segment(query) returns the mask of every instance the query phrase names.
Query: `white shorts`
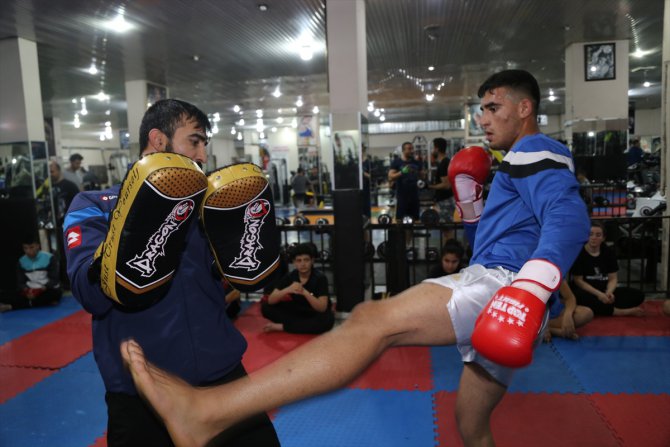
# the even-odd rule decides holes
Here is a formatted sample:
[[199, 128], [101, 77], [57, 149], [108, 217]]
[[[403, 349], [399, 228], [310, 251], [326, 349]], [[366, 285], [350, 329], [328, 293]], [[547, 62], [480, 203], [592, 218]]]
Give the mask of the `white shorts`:
[[[510, 383], [515, 369], [502, 366], [487, 359], [480, 354], [472, 347], [471, 338], [475, 322], [480, 313], [498, 289], [511, 283], [517, 274], [500, 267], [493, 269], [486, 269], [483, 265], [475, 264], [463, 269], [458, 273], [438, 278], [428, 279], [424, 281], [440, 285], [452, 289], [452, 296], [447, 306], [456, 336], [457, 346], [462, 358], [463, 362], [474, 362], [480, 365], [498, 381], [507, 387]], [[548, 312], [545, 312], [543, 323], [535, 342], [535, 347], [541, 342], [541, 336], [548, 321]]]

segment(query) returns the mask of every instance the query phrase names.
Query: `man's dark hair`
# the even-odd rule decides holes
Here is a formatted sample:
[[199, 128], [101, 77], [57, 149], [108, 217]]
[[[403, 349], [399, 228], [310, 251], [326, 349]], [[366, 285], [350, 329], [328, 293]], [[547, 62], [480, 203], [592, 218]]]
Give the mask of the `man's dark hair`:
[[291, 262], [294, 261], [296, 257], [302, 255], [306, 255], [310, 256], [313, 260], [316, 256], [316, 246], [312, 243], [300, 243], [294, 247], [291, 251]]
[[74, 153], [69, 157], [69, 161], [72, 162], [79, 160], [83, 160], [83, 156], [78, 153]]
[[155, 128], [161, 131], [166, 135], [168, 139], [172, 139], [177, 128], [185, 121], [193, 119], [197, 122], [198, 126], [208, 133], [211, 131], [211, 125], [206, 115], [199, 109], [195, 106], [184, 101], [173, 99], [166, 99], [155, 102], [145, 113], [139, 131], [140, 155], [148, 145], [149, 135], [150, 130]]
[[478, 97], [481, 98], [488, 92], [496, 88], [503, 87], [507, 87], [530, 97], [534, 106], [534, 115], [538, 114], [540, 102], [540, 90], [537, 81], [533, 75], [524, 70], [504, 70], [490, 76], [480, 87], [478, 91]]
[[408, 141], [404, 142], [403, 142], [401, 146], [401, 150], [404, 150], [404, 148], [406, 145], [410, 145], [412, 146], [414, 145], [410, 142]]
[[454, 239], [448, 239], [445, 243], [441, 251], [441, 257], [443, 257], [447, 254], [453, 254], [457, 256], [461, 260], [463, 259], [465, 252], [464, 248], [458, 240]]
[[27, 233], [26, 235], [25, 233], [21, 239], [22, 245], [31, 245], [36, 243], [39, 244], [41, 243], [37, 234], [31, 233]]
[[445, 138], [439, 137], [438, 137], [433, 140], [433, 144], [434, 146], [438, 151], [439, 152], [443, 154], [446, 153], [447, 142]]
[[602, 222], [593, 220], [591, 222], [591, 227], [596, 227], [601, 229], [603, 233], [603, 237], [604, 235], [606, 238], [607, 232], [605, 226]]

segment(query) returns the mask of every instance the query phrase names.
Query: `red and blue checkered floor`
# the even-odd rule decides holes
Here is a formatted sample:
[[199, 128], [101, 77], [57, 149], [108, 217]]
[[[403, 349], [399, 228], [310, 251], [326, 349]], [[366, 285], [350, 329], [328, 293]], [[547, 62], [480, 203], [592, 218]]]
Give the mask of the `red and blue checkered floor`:
[[[533, 365], [517, 374], [506, 396], [494, 414], [492, 424], [498, 446], [670, 447], [670, 318], [662, 316], [657, 301], [646, 302], [647, 316], [640, 318], [613, 317], [597, 319], [582, 330], [580, 341], [555, 340], [538, 348]], [[65, 297], [58, 307], [0, 313], [0, 447], [44, 446], [55, 447], [105, 446], [106, 411], [103, 398], [104, 390], [91, 352], [90, 319], [72, 297]], [[284, 407], [271, 413], [283, 447], [422, 446], [460, 446], [454, 419], [454, 406], [459, 375], [462, 367], [454, 347], [411, 347], [390, 349], [360, 377], [344, 389]], [[309, 340], [310, 336], [262, 332], [263, 319], [253, 304], [236, 322], [249, 341], [249, 349], [243, 362], [249, 371], [254, 370]]]

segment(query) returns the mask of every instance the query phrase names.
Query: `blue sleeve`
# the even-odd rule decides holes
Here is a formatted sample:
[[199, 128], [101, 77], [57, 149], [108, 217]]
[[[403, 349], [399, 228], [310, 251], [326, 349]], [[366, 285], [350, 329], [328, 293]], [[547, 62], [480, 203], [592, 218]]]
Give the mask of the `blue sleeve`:
[[[537, 162], [536, 166], [530, 165], [525, 168], [538, 169], [533, 175], [517, 176], [512, 180], [521, 198], [532, 211], [541, 228], [539, 242], [530, 259], [545, 259], [557, 265], [564, 278], [584, 243], [587, 241], [590, 228], [590, 222], [585, 204], [579, 194], [579, 186], [573, 173], [567, 165], [551, 167], [553, 160], [545, 158]], [[571, 161], [571, 157], [567, 154], [554, 154], [557, 158]]]
[[88, 273], [95, 251], [105, 238], [108, 228], [108, 218], [104, 211], [86, 194], [78, 194], [73, 201], [65, 218], [64, 227], [64, 243], [67, 265], [67, 273], [71, 283], [72, 294], [81, 304], [85, 310], [95, 316], [101, 316], [110, 310], [113, 306], [113, 301], [102, 292], [99, 282], [90, 282]]

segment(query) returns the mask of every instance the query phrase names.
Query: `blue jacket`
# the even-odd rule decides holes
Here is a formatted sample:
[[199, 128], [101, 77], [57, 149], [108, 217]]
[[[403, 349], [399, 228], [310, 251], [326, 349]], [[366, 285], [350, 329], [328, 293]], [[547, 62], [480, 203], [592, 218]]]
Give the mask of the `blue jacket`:
[[116, 203], [120, 187], [116, 186], [106, 190], [82, 192], [74, 199], [65, 218], [64, 231], [68, 273], [73, 295], [92, 316], [93, 344], [94, 355], [108, 392], [137, 393], [129, 374], [123, 367], [119, 347], [121, 341], [132, 337], [142, 345], [149, 360], [193, 384], [202, 384], [219, 379], [238, 365], [246, 348], [246, 341], [227, 317], [222, 282], [211, 274], [213, 257], [199, 222], [192, 222], [187, 233], [186, 247], [169, 291], [165, 297], [147, 309], [139, 311], [129, 311], [103, 294], [98, 283], [89, 281], [88, 271], [95, 251], [106, 235], [109, 215]]
[[546, 259], [559, 267], [564, 277], [589, 236], [590, 222], [585, 204], [579, 194], [579, 186], [574, 174], [573, 160], [569, 151], [564, 145], [542, 134], [535, 134], [520, 139], [504, 158], [495, 176], [476, 232], [473, 257], [470, 262], [481, 264], [489, 268], [500, 266], [517, 273], [527, 260], [537, 258]]

